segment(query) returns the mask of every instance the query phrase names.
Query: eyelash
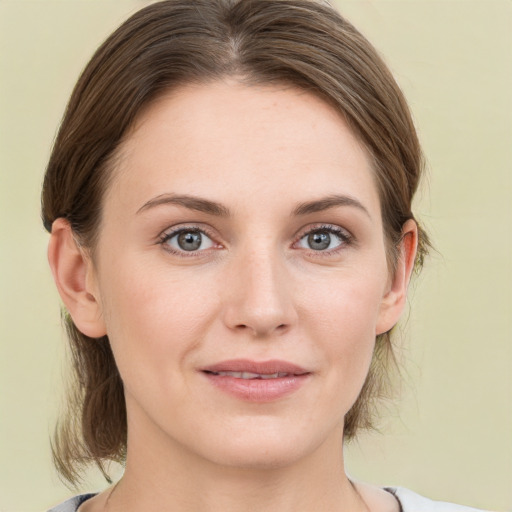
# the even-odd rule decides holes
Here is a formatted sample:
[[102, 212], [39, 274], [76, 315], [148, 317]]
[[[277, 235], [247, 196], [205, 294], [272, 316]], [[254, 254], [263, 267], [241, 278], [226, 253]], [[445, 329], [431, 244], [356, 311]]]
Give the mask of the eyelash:
[[335, 225], [327, 224], [320, 225], [317, 225], [309, 229], [301, 234], [294, 243], [295, 246], [298, 243], [304, 238], [316, 232], [326, 232], [330, 234], [334, 234], [339, 240], [340, 242], [339, 246], [329, 250], [317, 250], [309, 249], [308, 252], [310, 256], [317, 257], [327, 257], [336, 255], [341, 251], [354, 244], [355, 240], [352, 234], [345, 229]]
[[[326, 232], [330, 234], [334, 234], [340, 241], [340, 245], [331, 250], [308, 250], [309, 254], [315, 257], [328, 257], [336, 254], [348, 246], [353, 245], [355, 241], [354, 237], [346, 230], [337, 226], [328, 224], [321, 224], [313, 227], [301, 233], [293, 244], [293, 246], [297, 245], [302, 239], [316, 232]], [[197, 251], [174, 250], [168, 243], [168, 241], [184, 232], [188, 232], [199, 233], [206, 236], [213, 241], [215, 237], [208, 230], [194, 226], [184, 226], [175, 230], [163, 232], [159, 237], [158, 243], [162, 245], [167, 252], [183, 257], [197, 257], [205, 253], [210, 251], [210, 248]], [[213, 243], [218, 248], [223, 245]]]
[[[214, 235], [204, 228], [199, 228], [196, 226], [184, 226], [171, 231], [166, 231], [161, 234], [159, 238], [159, 242], [167, 252], [183, 257], [196, 257], [205, 253], [205, 252], [209, 252], [209, 249], [205, 249], [201, 251], [194, 251], [176, 250], [171, 247], [167, 242], [182, 233], [190, 232], [204, 235], [213, 241]], [[213, 242], [216, 247], [217, 248], [222, 246]]]

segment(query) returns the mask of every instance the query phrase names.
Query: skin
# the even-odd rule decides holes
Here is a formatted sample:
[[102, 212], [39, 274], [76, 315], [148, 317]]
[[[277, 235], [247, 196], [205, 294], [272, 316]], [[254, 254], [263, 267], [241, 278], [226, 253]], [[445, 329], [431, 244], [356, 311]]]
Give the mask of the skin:
[[[106, 492], [84, 503], [80, 511], [115, 510], [231, 511], [240, 509], [274, 511], [399, 510], [396, 500], [385, 491], [349, 482], [343, 467], [343, 418], [357, 398], [368, 372], [376, 335], [392, 328], [403, 310], [418, 235], [413, 221], [406, 222], [396, 273], [389, 274], [378, 192], [366, 153], [338, 113], [314, 95], [286, 87], [250, 87], [230, 80], [198, 86], [185, 86], [162, 97], [143, 112], [123, 144], [110, 189], [106, 192], [102, 223], [94, 256], [76, 245], [65, 219], [54, 221], [48, 256], [59, 291], [77, 327], [92, 338], [108, 334], [124, 384], [128, 418], [128, 454], [125, 475], [111, 496]], [[259, 404], [238, 399], [214, 387], [199, 369], [207, 365], [238, 358], [260, 361], [279, 359], [295, 363], [311, 373], [297, 391], [277, 400]], [[204, 229], [203, 245], [196, 251], [181, 250], [173, 229]], [[229, 215], [192, 208], [190, 201], [168, 202], [177, 195], [205, 199], [221, 206]], [[342, 237], [331, 231], [328, 249], [313, 250], [307, 234], [327, 227], [342, 233]], [[317, 211], [297, 214], [297, 207], [335, 195], [345, 198], [340, 204], [316, 205]]]

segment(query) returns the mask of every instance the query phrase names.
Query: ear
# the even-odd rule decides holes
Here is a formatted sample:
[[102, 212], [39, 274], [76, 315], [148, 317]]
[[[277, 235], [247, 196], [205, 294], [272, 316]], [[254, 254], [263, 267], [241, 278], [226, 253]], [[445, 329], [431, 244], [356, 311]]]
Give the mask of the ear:
[[106, 334], [106, 330], [102, 315], [96, 283], [94, 268], [91, 260], [84, 250], [77, 244], [68, 221], [62, 218], [58, 218], [53, 222], [48, 251], [48, 258], [54, 280], [61, 298], [78, 329], [87, 336], [94, 338], [98, 338]]
[[404, 224], [398, 254], [398, 259], [395, 272], [391, 277], [390, 282], [381, 303], [376, 331], [376, 335], [389, 331], [398, 321], [405, 306], [407, 295], [407, 291], [414, 266], [418, 241], [418, 231], [416, 222], [411, 219]]

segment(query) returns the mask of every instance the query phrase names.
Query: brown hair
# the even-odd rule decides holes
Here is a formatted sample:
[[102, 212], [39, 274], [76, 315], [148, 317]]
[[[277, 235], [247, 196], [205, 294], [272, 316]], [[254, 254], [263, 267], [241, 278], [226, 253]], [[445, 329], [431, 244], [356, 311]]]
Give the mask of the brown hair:
[[[69, 102], [48, 164], [42, 192], [42, 217], [45, 228], [50, 232], [54, 220], [62, 216], [68, 220], [76, 237], [84, 247], [93, 250], [101, 219], [103, 196], [108, 187], [117, 149], [141, 110], [161, 94], [182, 84], [211, 81], [229, 76], [246, 83], [288, 83], [318, 95], [341, 112], [372, 158], [381, 202], [383, 221], [392, 266], [404, 221], [414, 218], [410, 206], [422, 171], [421, 150], [406, 101], [388, 69], [370, 43], [349, 23], [324, 2], [311, 0], [169, 0], [147, 6], [123, 23], [98, 49], [78, 80]], [[67, 414], [56, 430], [53, 447], [56, 467], [69, 482], [76, 483], [82, 466], [95, 461], [103, 471], [103, 462], [111, 460], [123, 461], [126, 448], [126, 414], [122, 384], [107, 337], [91, 339], [79, 332], [68, 314], [64, 314], [73, 359], [74, 375]], [[378, 336], [370, 371], [359, 397], [345, 419], [345, 438], [352, 438], [358, 429], [373, 427], [374, 402], [387, 390], [390, 366], [395, 363], [389, 332]], [[420, 229], [417, 269], [421, 266], [428, 244], [426, 234]]]

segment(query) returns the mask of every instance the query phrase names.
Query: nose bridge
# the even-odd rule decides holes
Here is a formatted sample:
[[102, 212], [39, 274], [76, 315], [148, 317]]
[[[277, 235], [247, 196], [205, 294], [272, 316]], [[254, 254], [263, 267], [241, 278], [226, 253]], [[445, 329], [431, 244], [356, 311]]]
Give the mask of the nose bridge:
[[227, 314], [226, 319], [230, 327], [240, 330], [250, 330], [255, 336], [263, 336], [277, 332], [284, 332], [295, 320], [295, 312], [284, 260], [278, 250], [267, 240], [250, 248], [238, 255], [232, 269], [230, 286], [233, 292], [227, 308]]

